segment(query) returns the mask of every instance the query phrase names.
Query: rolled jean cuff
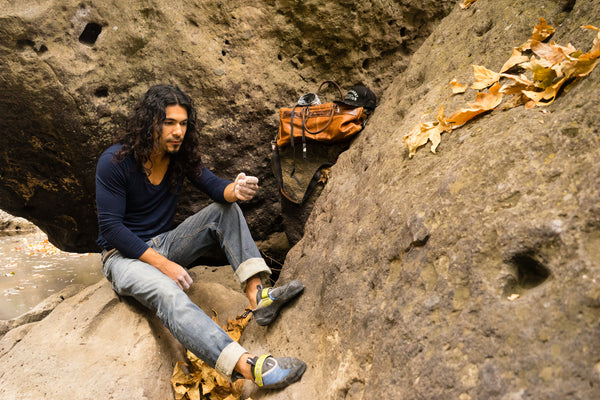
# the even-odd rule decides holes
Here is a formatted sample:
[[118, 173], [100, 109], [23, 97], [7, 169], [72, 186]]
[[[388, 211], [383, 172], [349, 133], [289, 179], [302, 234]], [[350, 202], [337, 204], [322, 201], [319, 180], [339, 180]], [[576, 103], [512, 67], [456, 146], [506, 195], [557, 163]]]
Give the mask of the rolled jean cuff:
[[233, 341], [223, 349], [217, 360], [215, 368], [220, 372], [229, 377], [230, 377], [238, 361], [243, 354], [248, 352], [237, 342]]
[[261, 276], [269, 276], [271, 273], [271, 271], [262, 258], [256, 257], [258, 258], [251, 258], [245, 261], [239, 265], [235, 272], [235, 273], [241, 284], [243, 289], [248, 279], [257, 274], [261, 274]]

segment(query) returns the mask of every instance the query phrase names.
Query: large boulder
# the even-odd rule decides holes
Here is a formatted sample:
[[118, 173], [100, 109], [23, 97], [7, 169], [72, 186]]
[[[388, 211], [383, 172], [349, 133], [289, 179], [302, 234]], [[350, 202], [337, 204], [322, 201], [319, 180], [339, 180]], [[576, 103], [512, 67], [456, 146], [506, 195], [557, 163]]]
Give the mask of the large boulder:
[[[112, 290], [108, 282], [104, 280], [70, 297], [70, 289], [60, 295], [64, 300], [46, 302], [46, 308], [53, 305], [54, 309], [40, 322], [19, 317], [10, 331], [0, 339], [0, 398], [8, 400], [35, 399], [163, 399], [174, 398], [170, 379], [176, 362], [186, 360], [185, 349], [173, 337], [156, 316], [136, 302], [126, 298], [119, 298]], [[216, 312], [222, 325], [226, 325], [228, 317], [233, 318], [244, 310], [248, 302], [239, 289], [239, 282], [234, 290], [231, 270], [215, 273], [210, 269], [198, 267], [191, 270], [196, 280], [188, 294], [209, 316]]]
[[452, 98], [449, 82], [455, 78], [462, 83], [473, 82], [472, 65], [483, 65], [497, 72], [515, 48], [527, 40], [542, 17], [557, 29], [551, 40], [588, 52], [597, 31], [579, 28], [588, 24], [600, 27], [600, 5], [596, 0], [562, 1], [478, 1], [466, 10], [456, 6], [412, 58], [408, 69], [388, 87], [371, 121], [350, 149], [342, 154], [307, 223], [305, 236], [288, 254], [280, 282], [298, 278], [307, 285], [304, 295], [269, 329], [250, 325], [243, 340], [248, 344], [268, 343], [272, 349], [301, 357], [310, 365], [300, 384], [274, 394], [254, 394], [254, 399], [591, 399], [600, 397], [600, 324], [600, 152], [598, 103], [600, 90], [600, 67], [561, 94], [550, 106], [527, 109], [521, 107], [486, 114], [449, 133], [445, 133], [435, 155], [424, 145], [411, 160], [402, 139], [418, 121], [434, 120], [441, 104], [447, 116], [475, 99], [474, 89]]
[[[179, 85], [197, 100], [205, 163], [222, 177], [232, 179], [242, 170], [260, 177], [262, 190], [253, 201], [242, 204], [256, 240], [267, 240], [272, 233], [283, 231], [279, 199], [269, 165], [270, 141], [276, 133], [278, 108], [294, 103], [300, 95], [315, 88], [324, 79], [336, 79], [346, 88], [360, 80], [380, 94], [397, 74], [406, 68], [409, 56], [428, 35], [436, 22], [450, 11], [453, 1], [427, 1], [401, 0], [399, 4], [308, 1], [258, 1], [248, 5], [232, 0], [209, 0], [200, 2], [131, 0], [119, 2], [59, 0], [40, 2], [3, 1], [0, 10], [0, 145], [0, 208], [32, 221], [48, 234], [50, 241], [62, 249], [72, 251], [95, 251], [96, 223], [94, 200], [94, 172], [97, 159], [134, 103], [152, 84], [165, 82]], [[207, 204], [207, 198], [189, 189], [183, 198], [177, 221]]]

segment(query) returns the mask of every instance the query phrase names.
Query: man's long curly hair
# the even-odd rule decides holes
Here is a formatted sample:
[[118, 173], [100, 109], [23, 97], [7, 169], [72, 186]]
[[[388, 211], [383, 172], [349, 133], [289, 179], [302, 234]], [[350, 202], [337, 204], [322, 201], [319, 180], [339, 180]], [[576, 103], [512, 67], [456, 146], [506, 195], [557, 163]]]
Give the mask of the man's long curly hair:
[[177, 87], [165, 84], [160, 84], [151, 87], [135, 106], [131, 115], [127, 118], [124, 129], [120, 129], [113, 142], [122, 144], [122, 148], [116, 155], [117, 162], [121, 162], [131, 154], [134, 158], [136, 164], [142, 171], [149, 172], [145, 165], [149, 161], [155, 145], [155, 130], [161, 135], [166, 115], [166, 107], [172, 105], [180, 105], [186, 109], [188, 118], [185, 136], [179, 151], [171, 156], [170, 162], [166, 178], [171, 189], [175, 190], [185, 174], [192, 172], [199, 175], [202, 170], [202, 163], [199, 151], [199, 137], [196, 127], [196, 111], [191, 98]]

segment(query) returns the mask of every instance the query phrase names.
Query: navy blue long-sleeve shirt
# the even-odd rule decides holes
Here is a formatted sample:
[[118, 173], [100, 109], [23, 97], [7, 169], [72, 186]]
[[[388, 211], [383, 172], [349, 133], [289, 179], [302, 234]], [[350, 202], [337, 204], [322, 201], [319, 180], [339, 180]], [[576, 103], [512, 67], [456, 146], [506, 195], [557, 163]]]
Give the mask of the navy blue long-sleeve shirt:
[[[131, 155], [120, 163], [115, 160], [114, 155], [121, 148], [121, 144], [115, 144], [107, 149], [99, 158], [96, 171], [96, 200], [99, 228], [99, 236], [97, 242], [103, 249], [115, 248], [125, 256], [131, 258], [139, 258], [149, 247], [145, 242], [155, 236], [172, 228], [175, 210], [179, 197], [179, 193], [183, 182], [179, 182], [175, 191], [171, 191], [166, 178], [158, 185], [154, 185], [148, 180], [144, 171], [137, 167]], [[194, 185], [204, 192], [214, 201], [225, 203], [224, 190], [231, 181], [219, 178], [204, 166], [201, 174], [190, 174], [188, 177]]]

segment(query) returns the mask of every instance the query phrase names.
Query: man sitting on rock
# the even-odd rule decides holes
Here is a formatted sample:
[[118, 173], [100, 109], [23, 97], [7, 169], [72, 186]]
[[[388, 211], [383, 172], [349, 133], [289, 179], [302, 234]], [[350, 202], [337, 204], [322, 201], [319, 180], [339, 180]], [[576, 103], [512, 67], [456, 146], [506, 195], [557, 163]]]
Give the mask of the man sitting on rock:
[[[240, 173], [233, 182], [219, 178], [204, 166], [200, 158], [196, 114], [191, 98], [177, 87], [162, 84], [151, 87], [139, 102], [113, 145], [100, 156], [96, 172], [96, 197], [99, 227], [98, 243], [102, 248], [103, 272], [118, 295], [131, 296], [153, 311], [177, 339], [194, 354], [227, 376], [250, 379], [265, 388], [281, 388], [299, 380], [306, 368], [305, 362], [293, 357], [275, 358], [269, 355], [255, 356], [234, 341], [184, 293], [193, 282], [185, 267], [216, 245], [223, 249], [252, 306], [255, 319], [259, 325], [268, 325], [277, 317], [279, 309], [303, 290], [302, 282], [294, 281], [278, 288], [263, 288], [262, 279], [271, 273], [253, 241], [244, 217], [236, 201], [252, 199], [258, 188], [258, 178]], [[211, 204], [172, 229], [173, 216], [184, 176], [216, 202]]]

